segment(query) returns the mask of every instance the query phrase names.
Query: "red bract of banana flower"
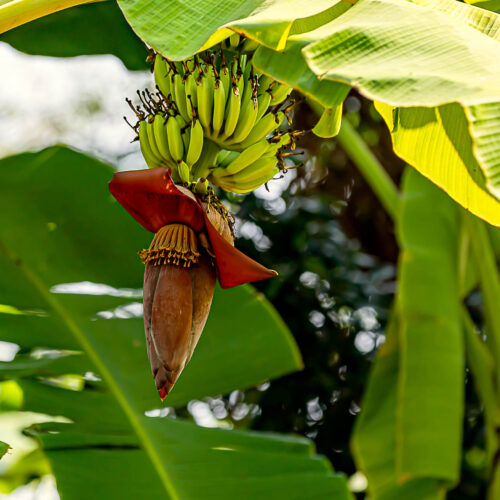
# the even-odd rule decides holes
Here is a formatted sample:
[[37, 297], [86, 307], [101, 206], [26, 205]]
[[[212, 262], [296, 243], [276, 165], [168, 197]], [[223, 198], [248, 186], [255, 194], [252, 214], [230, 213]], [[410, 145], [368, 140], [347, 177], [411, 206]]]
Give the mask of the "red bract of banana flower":
[[235, 248], [227, 216], [217, 205], [210, 205], [196, 197], [191, 191], [174, 183], [170, 176], [170, 170], [165, 168], [115, 173], [109, 184], [109, 190], [122, 206], [147, 230], [155, 233], [150, 248], [139, 253], [145, 265], [144, 284], [144, 322], [148, 354], [156, 386], [163, 402], [191, 357], [205, 325], [212, 301], [216, 276], [222, 288], [229, 288], [246, 283], [276, 276], [276, 272], [262, 266]]

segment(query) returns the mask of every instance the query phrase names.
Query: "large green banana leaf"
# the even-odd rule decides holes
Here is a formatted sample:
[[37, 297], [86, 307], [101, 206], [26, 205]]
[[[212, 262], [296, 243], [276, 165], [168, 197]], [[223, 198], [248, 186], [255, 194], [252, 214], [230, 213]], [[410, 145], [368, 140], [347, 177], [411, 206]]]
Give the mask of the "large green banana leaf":
[[[143, 269], [135, 252], [147, 245], [150, 237], [111, 197], [106, 189], [113, 170], [108, 166], [66, 148], [54, 147], [38, 153], [14, 156], [0, 161], [0, 305], [0, 339], [20, 344], [21, 352], [12, 362], [0, 364], [1, 377], [18, 379], [23, 391], [23, 409], [66, 418], [68, 423], [54, 422], [40, 424], [31, 431], [39, 437], [53, 469], [62, 499], [115, 498], [125, 499], [148, 498], [255, 498], [263, 495], [280, 498], [323, 498], [348, 499], [344, 478], [335, 475], [326, 459], [314, 455], [311, 443], [303, 438], [202, 428], [185, 421], [147, 416], [145, 412], [162, 406], [154, 388], [146, 354], [140, 306], [140, 289]], [[251, 386], [301, 367], [300, 355], [286, 327], [265, 299], [246, 286], [216, 294], [211, 316], [192, 361], [165, 403], [170, 406], [185, 405], [189, 400]]]
[[149, 65], [145, 61], [148, 53], [145, 46], [137, 37], [128, 25], [115, 1], [106, 1], [93, 4], [82, 5], [47, 16], [6, 32], [0, 35], [0, 41], [8, 43], [18, 50], [35, 55], [45, 55], [55, 57], [69, 57], [94, 54], [112, 54], [120, 58], [128, 69], [135, 70], [147, 69]]
[[328, 9], [337, 4], [341, 0], [317, 0], [313, 2], [306, 0], [253, 0], [243, 2], [239, 0], [195, 0], [188, 2], [177, 0], [166, 2], [159, 0], [119, 0], [119, 4], [130, 24], [139, 37], [170, 59], [181, 60], [191, 56], [203, 47], [209, 47], [231, 35], [234, 31], [242, 33], [261, 44], [277, 50], [284, 50], [289, 33], [296, 31], [307, 31], [316, 26], [329, 20]]
[[402, 250], [399, 268], [399, 288], [393, 320], [387, 332], [386, 344], [379, 353], [363, 403], [353, 440], [353, 449], [359, 465], [365, 473], [374, 499], [433, 499], [444, 498], [446, 488], [458, 481], [460, 467], [463, 400], [464, 363], [460, 293], [458, 283], [458, 247], [461, 216], [458, 208], [449, 197], [414, 170], [408, 170], [404, 178], [401, 216], [398, 220], [398, 237]]

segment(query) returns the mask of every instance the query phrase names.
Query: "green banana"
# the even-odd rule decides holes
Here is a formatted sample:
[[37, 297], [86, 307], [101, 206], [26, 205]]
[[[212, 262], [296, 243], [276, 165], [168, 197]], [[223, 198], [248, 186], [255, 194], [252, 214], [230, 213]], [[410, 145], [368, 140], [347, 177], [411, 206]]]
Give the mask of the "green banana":
[[272, 156], [276, 155], [276, 154], [280, 148], [287, 145], [291, 142], [291, 138], [289, 133], [285, 133], [280, 137], [278, 141], [275, 142], [271, 142], [267, 151], [262, 155], [263, 157]]
[[221, 164], [231, 151], [223, 149], [221, 150], [220, 150], [216, 158], [216, 163], [217, 165]]
[[274, 86], [271, 91], [273, 103], [276, 104], [280, 103], [284, 100], [285, 100], [288, 95], [292, 90], [292, 88], [285, 84], [280, 84], [278, 85], [274, 85]]
[[147, 130], [147, 123], [145, 120], [141, 120], [139, 126], [139, 139], [141, 151], [146, 162], [149, 168], [155, 168], [161, 166], [161, 161], [158, 160], [153, 153], [150, 147]]
[[203, 196], [207, 194], [209, 185], [207, 180], [205, 179], [198, 179], [198, 181], [197, 181], [194, 189], [195, 193], [201, 196]]
[[243, 74], [238, 73], [237, 67], [235, 70], [235, 79], [238, 90], [240, 97], [244, 96], [243, 95], [244, 90], [245, 86], [245, 80], [243, 76]]
[[273, 170], [277, 162], [276, 158], [272, 157], [268, 157], [264, 158], [260, 158], [235, 175], [224, 177], [223, 183], [227, 183], [240, 184], [255, 181]]
[[169, 150], [167, 132], [165, 126], [166, 121], [163, 115], [157, 114], [154, 119], [153, 123], [154, 135], [156, 144], [159, 151], [162, 157], [169, 163], [173, 162], [173, 160]]
[[233, 161], [227, 165], [226, 170], [226, 175], [233, 175], [239, 172], [262, 156], [269, 148], [269, 144], [266, 139], [259, 142], [242, 151]]
[[227, 138], [232, 135], [237, 125], [240, 112], [241, 102], [241, 95], [236, 92], [237, 88], [233, 86], [232, 90], [231, 90], [228, 102], [226, 106], [225, 117], [225, 121], [224, 130], [222, 136], [223, 138]]
[[198, 119], [196, 122], [193, 121], [190, 128], [190, 135], [189, 146], [187, 150], [186, 159], [186, 163], [190, 166], [197, 162], [200, 157], [203, 147], [203, 137], [204, 139], [203, 129]]
[[188, 114], [186, 103], [186, 95], [185, 88], [182, 75], [177, 72], [174, 76], [173, 80], [175, 97], [175, 101], [177, 105], [178, 110], [181, 115], [186, 121], [190, 121], [190, 117]]
[[259, 44], [255, 41], [250, 39], [246, 39], [243, 44], [243, 48], [241, 50], [244, 52], [254, 52], [259, 46]]
[[231, 143], [238, 143], [243, 141], [248, 136], [254, 125], [258, 111], [257, 104], [252, 98], [253, 90], [253, 83], [251, 79], [246, 79], [245, 88], [241, 103], [241, 108], [237, 125], [231, 137]]
[[231, 77], [230, 72], [227, 66], [223, 65], [221, 68], [219, 75], [224, 89], [225, 103], [229, 97], [229, 93], [231, 89]]
[[182, 160], [184, 151], [184, 146], [181, 134], [181, 129], [178, 122], [175, 117], [169, 117], [166, 126], [168, 138], [168, 143], [170, 152], [173, 159], [178, 162]]
[[185, 88], [186, 104], [186, 110], [188, 118], [191, 119], [193, 118], [193, 113], [192, 106], [196, 107], [197, 103], [197, 88], [195, 76], [193, 73], [189, 73], [184, 83]]
[[171, 92], [171, 83], [169, 73], [170, 70], [167, 66], [166, 62], [160, 54], [156, 54], [155, 58], [154, 67], [154, 77], [156, 84], [163, 95], [167, 98]]
[[260, 76], [259, 81], [259, 85], [258, 94], [260, 95], [266, 93], [269, 88], [274, 81], [274, 79], [264, 74]]
[[257, 102], [258, 110], [256, 120], [257, 123], [260, 120], [267, 110], [268, 109], [271, 102], [271, 97], [270, 93], [266, 92], [262, 94], [258, 95]]
[[146, 119], [146, 125], [147, 135], [150, 147], [151, 150], [154, 156], [161, 162], [163, 162], [163, 158], [157, 146], [154, 134], [154, 127], [153, 122], [150, 122], [148, 117], [148, 119]]
[[187, 151], [189, 147], [190, 141], [190, 135], [188, 130], [187, 129], [185, 130], [181, 130], [181, 135], [184, 147], [184, 151]]
[[[212, 120], [212, 115], [214, 92], [213, 80], [207, 73], [198, 80], [197, 95], [199, 118], [205, 130], [209, 133]], [[208, 67], [206, 71], [210, 71]]]
[[229, 41], [230, 47], [234, 49], [235, 48], [239, 45], [240, 41], [240, 36], [238, 33], [234, 33], [229, 37]]
[[218, 185], [227, 191], [231, 191], [239, 194], [243, 194], [248, 193], [256, 189], [273, 178], [280, 171], [276, 166], [261, 177], [250, 182], [240, 183], [226, 182], [225, 177], [223, 182], [219, 182]]
[[217, 159], [217, 165], [219, 165], [223, 167], [227, 167], [233, 160], [237, 158], [240, 153], [239, 153], [235, 151], [232, 151], [222, 150], [227, 152], [226, 153], [219, 161], [219, 156]]
[[220, 80], [216, 80], [215, 84], [213, 102], [213, 117], [212, 121], [213, 133], [218, 134], [224, 122], [225, 108], [226, 99], [224, 86]]
[[248, 76], [250, 73], [250, 63], [247, 67], [247, 62], [248, 58], [247, 54], [241, 54], [240, 57], [240, 63], [241, 71], [244, 73], [248, 68]]
[[179, 176], [182, 182], [187, 183], [191, 182], [190, 181], [190, 170], [187, 164], [183, 161], [179, 161], [177, 165]]
[[182, 129], [187, 125], [188, 121], [187, 121], [179, 114], [178, 114], [174, 116], [180, 128], [181, 129]]
[[284, 113], [280, 112], [276, 114], [269, 112], [254, 125], [251, 131], [244, 141], [239, 145], [244, 149], [259, 141], [263, 139], [274, 130], [279, 127], [284, 118]]

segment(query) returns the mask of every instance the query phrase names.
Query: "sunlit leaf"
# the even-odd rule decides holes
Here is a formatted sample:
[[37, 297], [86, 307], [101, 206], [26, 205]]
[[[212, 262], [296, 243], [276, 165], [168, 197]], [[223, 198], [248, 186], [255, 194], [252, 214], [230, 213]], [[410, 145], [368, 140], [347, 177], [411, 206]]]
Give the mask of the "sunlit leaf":
[[359, 88], [369, 98], [400, 106], [434, 106], [453, 101], [468, 105], [498, 100], [500, 96], [500, 68], [498, 64], [498, 42], [472, 27], [471, 23], [489, 22], [488, 31], [493, 31], [500, 23], [496, 14], [463, 5], [470, 17], [446, 14], [454, 2], [439, 1], [359, 0], [351, 9], [321, 29], [322, 39], [308, 45], [303, 51], [311, 69], [320, 77], [343, 82]]
[[[131, 26], [140, 38], [167, 57], [174, 60], [182, 60], [194, 54], [210, 39], [209, 46], [214, 44], [230, 35], [234, 31], [242, 33], [264, 45], [277, 50], [284, 50], [287, 37], [293, 29], [295, 21], [299, 23], [296, 29], [300, 31], [316, 24], [319, 20], [313, 16], [325, 11], [341, 0], [319, 0], [312, 3], [307, 0], [254, 0], [243, 2], [239, 0], [227, 0], [222, 3], [218, 0], [195, 0], [188, 2], [174, 0], [167, 3], [160, 0], [119, 0], [119, 4]], [[327, 14], [319, 23], [329, 18]]]
[[488, 192], [474, 153], [474, 145], [469, 134], [467, 119], [463, 109], [457, 104], [444, 105], [437, 108], [397, 108], [376, 102], [376, 107], [389, 127], [393, 141], [394, 151], [402, 158], [444, 190], [455, 200], [472, 213], [486, 220], [493, 225], [500, 226], [500, 202]]

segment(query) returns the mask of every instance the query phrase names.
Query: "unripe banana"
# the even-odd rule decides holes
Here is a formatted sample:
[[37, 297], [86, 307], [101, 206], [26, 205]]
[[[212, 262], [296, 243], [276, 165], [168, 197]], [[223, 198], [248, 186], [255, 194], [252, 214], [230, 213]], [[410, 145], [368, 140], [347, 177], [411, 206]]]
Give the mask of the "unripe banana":
[[149, 168], [153, 168], [160, 167], [161, 163], [154, 155], [150, 147], [147, 131], [147, 123], [145, 120], [141, 120], [139, 126], [139, 139], [141, 151], [146, 162]]
[[151, 151], [158, 161], [162, 162], [163, 158], [160, 152], [156, 143], [154, 132], [154, 126], [153, 122], [150, 122], [148, 117], [148, 119], [146, 119], [146, 125], [147, 135]]
[[239, 154], [226, 168], [226, 175], [233, 175], [239, 172], [262, 156], [269, 148], [269, 144], [267, 140], [263, 140], [246, 149]]
[[206, 74], [198, 80], [197, 92], [198, 112], [200, 121], [207, 132], [210, 133], [210, 129], [212, 118], [214, 92], [213, 79], [208, 75]]
[[284, 133], [277, 144], [278, 148], [287, 145], [291, 142], [291, 137], [289, 133]]
[[224, 177], [223, 183], [227, 182], [235, 184], [249, 183], [249, 182], [257, 180], [264, 176], [273, 172], [272, 175], [274, 175], [274, 168], [277, 162], [275, 157], [262, 157], [235, 175]]
[[269, 112], [254, 125], [250, 133], [246, 138], [240, 145], [244, 149], [259, 141], [263, 139], [274, 130], [279, 127], [284, 118], [284, 113], [280, 112], [276, 114]]
[[257, 104], [252, 98], [253, 89], [252, 80], [250, 79], [245, 82], [245, 88], [241, 103], [241, 109], [237, 125], [231, 137], [231, 144], [242, 142], [248, 135], [254, 126], [258, 111]]
[[209, 185], [207, 180], [205, 179], [198, 179], [198, 181], [197, 181], [194, 189], [195, 193], [201, 196], [203, 196], [207, 194]]
[[181, 115], [186, 121], [190, 121], [190, 116], [188, 115], [186, 103], [186, 94], [182, 75], [178, 73], [174, 75], [173, 81], [174, 85], [175, 100], [178, 110]]
[[192, 106], [197, 106], [197, 97], [196, 93], [197, 91], [197, 87], [195, 77], [193, 73], [190, 73], [186, 78], [184, 85], [185, 85], [186, 103], [186, 110], [188, 118], [191, 119], [193, 118], [193, 113]]
[[218, 185], [220, 180], [226, 177], [228, 177], [226, 174], [226, 169], [223, 167], [219, 166], [210, 171], [212, 172], [210, 174], [211, 179], [214, 184]]
[[213, 131], [217, 136], [224, 122], [225, 108], [226, 99], [225, 94], [224, 86], [220, 79], [215, 82], [214, 94], [213, 117], [212, 123]]
[[231, 48], [235, 48], [239, 45], [240, 41], [240, 35], [237, 33], [235, 33], [229, 37], [229, 43]]
[[200, 157], [203, 147], [203, 137], [204, 139], [203, 129], [198, 119], [196, 122], [193, 122], [190, 128], [190, 134], [189, 147], [187, 151], [186, 158], [186, 163], [190, 166], [197, 162]]
[[225, 154], [219, 161], [219, 155], [217, 158], [217, 165], [219, 165], [223, 167], [227, 167], [233, 160], [237, 158], [240, 153], [239, 153], [235, 151], [222, 150], [226, 153]]
[[241, 54], [240, 57], [240, 63], [241, 71], [244, 73], [248, 68], [248, 74], [249, 76], [250, 68], [250, 64], [247, 66], [248, 57], [247, 54]]
[[166, 121], [163, 115], [157, 114], [154, 119], [153, 125], [155, 141], [159, 151], [161, 155], [168, 163], [172, 163], [173, 159], [170, 153], [168, 145], [168, 139], [167, 132], [165, 127]]
[[[221, 150], [220, 150], [216, 158], [215, 163], [217, 165], [221, 165], [225, 166], [226, 165], [239, 154], [237, 152], [223, 149]], [[231, 153], [235, 156], [230, 160], [228, 160], [225, 164], [226, 159]]]
[[179, 176], [182, 182], [186, 183], [190, 183], [190, 170], [188, 166], [184, 161], [181, 161], [177, 164]]
[[241, 98], [240, 94], [236, 92], [237, 88], [233, 87], [230, 93], [227, 105], [226, 104], [225, 121], [224, 130], [222, 136], [226, 138], [232, 135], [236, 127], [238, 120], [240, 112], [241, 102]]
[[245, 80], [243, 76], [243, 74], [239, 74], [237, 73], [237, 69], [235, 69], [235, 79], [238, 90], [238, 92], [241, 98], [242, 98], [245, 86]]
[[292, 90], [292, 88], [285, 84], [281, 84], [277, 85], [274, 85], [274, 86], [271, 91], [272, 96], [273, 104], [277, 104], [282, 102], [282, 101], [286, 99], [286, 98]]
[[224, 90], [225, 102], [228, 99], [230, 90], [231, 90], [231, 77], [230, 72], [227, 66], [222, 66], [219, 74]]
[[178, 162], [182, 160], [184, 151], [184, 147], [183, 142], [181, 135], [181, 129], [177, 120], [173, 117], [169, 117], [166, 124], [168, 139], [168, 143], [170, 152], [173, 159]]
[[276, 166], [261, 177], [255, 180], [249, 182], [243, 183], [238, 183], [226, 182], [224, 177], [224, 182], [220, 182], [218, 185], [227, 191], [231, 191], [235, 193], [242, 194], [248, 193], [256, 189], [273, 178], [280, 170]]
[[261, 119], [268, 109], [271, 102], [271, 97], [270, 93], [266, 92], [262, 94], [258, 95], [257, 102], [258, 110], [257, 114], [256, 121], [257, 122]]
[[259, 46], [259, 44], [255, 41], [250, 39], [246, 39], [241, 50], [244, 52], [254, 52]]
[[279, 140], [270, 144], [268, 150], [261, 156], [265, 157], [269, 156], [273, 156], [277, 153], [280, 148], [287, 145], [291, 142], [291, 138], [289, 133], [284, 133], [279, 139]]
[[259, 85], [258, 94], [260, 95], [266, 93], [269, 88], [274, 81], [274, 79], [266, 75], [261, 75], [259, 79]]
[[190, 141], [190, 135], [189, 130], [185, 129], [186, 130], [181, 130], [181, 135], [184, 147], [184, 151], [187, 151], [189, 147]]
[[172, 93], [171, 88], [171, 82], [169, 74], [170, 69], [168, 67], [164, 59], [160, 54], [156, 54], [155, 58], [154, 67], [154, 77], [156, 84], [163, 95], [167, 98]]

